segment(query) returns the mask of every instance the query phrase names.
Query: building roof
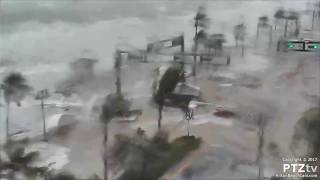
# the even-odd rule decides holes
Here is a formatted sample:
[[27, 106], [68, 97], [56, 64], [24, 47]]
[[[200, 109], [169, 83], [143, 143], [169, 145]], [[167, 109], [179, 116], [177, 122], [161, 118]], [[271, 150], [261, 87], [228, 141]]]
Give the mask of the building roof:
[[71, 63], [72, 66], [87, 66], [92, 65], [98, 62], [98, 61], [97, 59], [87, 58], [80, 58], [76, 60]]

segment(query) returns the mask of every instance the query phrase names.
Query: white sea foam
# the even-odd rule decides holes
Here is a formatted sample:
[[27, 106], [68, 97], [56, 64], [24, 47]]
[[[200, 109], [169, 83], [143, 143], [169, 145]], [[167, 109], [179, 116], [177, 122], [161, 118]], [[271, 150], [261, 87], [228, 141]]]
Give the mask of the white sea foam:
[[228, 126], [232, 126], [233, 124], [233, 120], [229, 119], [222, 118], [216, 117], [212, 115], [208, 114], [204, 114], [202, 115], [198, 115], [194, 116], [194, 118], [191, 122], [191, 124], [195, 125], [199, 125], [209, 123], [211, 123], [215, 125]]

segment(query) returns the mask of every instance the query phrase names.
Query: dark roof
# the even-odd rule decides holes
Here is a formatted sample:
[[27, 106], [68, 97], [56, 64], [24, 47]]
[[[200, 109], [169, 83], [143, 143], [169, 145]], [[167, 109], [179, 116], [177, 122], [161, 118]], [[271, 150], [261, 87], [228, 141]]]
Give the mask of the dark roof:
[[225, 35], [223, 34], [212, 34], [211, 36], [210, 34], [210, 39], [218, 39], [225, 40]]
[[98, 61], [97, 59], [85, 58], [80, 58], [76, 60], [71, 63], [71, 65], [83, 65], [87, 66], [88, 65], [92, 65], [98, 62]]

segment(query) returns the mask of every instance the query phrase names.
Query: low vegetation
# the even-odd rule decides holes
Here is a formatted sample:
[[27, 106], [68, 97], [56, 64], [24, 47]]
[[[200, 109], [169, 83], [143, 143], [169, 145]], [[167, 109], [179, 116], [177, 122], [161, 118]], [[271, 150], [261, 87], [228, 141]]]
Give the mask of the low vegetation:
[[189, 154], [191, 151], [195, 150], [199, 147], [201, 143], [201, 139], [197, 138], [193, 136], [183, 136], [175, 139], [171, 142], [168, 141], [169, 134], [163, 131], [159, 131], [153, 138], [149, 138], [144, 135], [144, 130], [138, 129], [137, 133], [132, 137], [126, 136], [128, 135], [119, 134], [115, 136], [116, 141], [111, 153], [112, 153], [113, 161], [116, 164], [120, 167], [124, 169], [124, 173], [120, 176], [119, 180], [146, 180], [157, 179], [161, 177], [169, 168], [176, 164]]
[[[27, 152], [26, 147], [29, 143], [29, 139], [24, 139], [15, 141], [11, 140], [7, 142], [4, 146], [3, 151], [0, 151], [0, 179], [7, 180], [21, 179], [26, 180], [74, 180], [78, 179], [71, 173], [64, 171], [58, 171], [48, 168], [50, 167], [44, 166], [40, 167], [34, 166], [34, 162], [36, 162], [40, 154], [38, 151]], [[102, 180], [97, 175], [93, 175], [87, 179], [94, 180]]]

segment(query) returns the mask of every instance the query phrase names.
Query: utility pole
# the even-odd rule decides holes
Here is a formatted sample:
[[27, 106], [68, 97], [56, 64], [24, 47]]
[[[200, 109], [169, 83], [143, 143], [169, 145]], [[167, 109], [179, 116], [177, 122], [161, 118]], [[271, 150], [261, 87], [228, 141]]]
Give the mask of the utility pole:
[[48, 90], [47, 89], [43, 89], [43, 90], [38, 91], [35, 98], [36, 100], [40, 100], [41, 102], [42, 120], [43, 118], [43, 140], [45, 141], [49, 140], [47, 138], [46, 125], [46, 121], [44, 107], [44, 99], [48, 98], [49, 96]]

